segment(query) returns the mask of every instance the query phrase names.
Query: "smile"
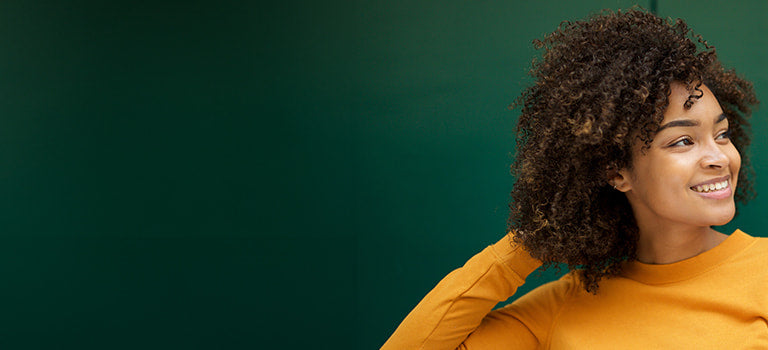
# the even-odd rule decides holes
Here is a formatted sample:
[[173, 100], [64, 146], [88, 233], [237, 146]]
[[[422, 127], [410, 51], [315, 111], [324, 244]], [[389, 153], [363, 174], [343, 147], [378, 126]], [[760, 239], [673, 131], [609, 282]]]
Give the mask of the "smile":
[[697, 184], [689, 188], [698, 195], [706, 199], [713, 200], [722, 200], [732, 198], [733, 192], [730, 180], [730, 176], [723, 177], [711, 180], [706, 183]]
[[728, 188], [728, 180], [726, 180], [719, 182], [710, 184], [700, 185], [695, 186], [690, 188], [696, 192], [705, 193], [707, 193], [724, 189]]

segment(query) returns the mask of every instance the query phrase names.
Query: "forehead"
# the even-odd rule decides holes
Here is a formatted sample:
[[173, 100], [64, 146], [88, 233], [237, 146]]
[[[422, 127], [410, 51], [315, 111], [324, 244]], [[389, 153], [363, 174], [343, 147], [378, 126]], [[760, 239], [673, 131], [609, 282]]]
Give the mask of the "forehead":
[[[664, 118], [661, 124], [664, 124], [674, 120], [685, 119], [715, 118], [723, 113], [718, 101], [709, 88], [703, 84], [698, 87], [701, 92], [695, 90], [689, 91], [684, 84], [678, 82], [674, 82], [670, 85], [671, 89], [671, 93], [669, 97], [669, 103], [664, 112]], [[703, 95], [697, 99], [693, 99], [693, 103], [689, 109], [685, 109], [685, 103], [691, 94], [695, 95], [699, 94]]]

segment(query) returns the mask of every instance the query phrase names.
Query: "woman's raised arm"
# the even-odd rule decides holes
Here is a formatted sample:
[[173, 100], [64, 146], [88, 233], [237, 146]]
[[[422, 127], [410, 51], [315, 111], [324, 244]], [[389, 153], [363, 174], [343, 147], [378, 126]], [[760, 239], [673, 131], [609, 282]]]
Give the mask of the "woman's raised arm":
[[[535, 336], [522, 321], [507, 313], [497, 312], [489, 313], [499, 302], [508, 299], [524, 282], [526, 277], [542, 263], [533, 258], [511, 239], [511, 235], [507, 234], [501, 240], [485, 249], [473, 257], [462, 267], [453, 271], [440, 281], [409, 314], [383, 346], [383, 350], [424, 349], [489, 349], [499, 345], [519, 345], [515, 348], [535, 348], [538, 342]], [[469, 336], [482, 324], [483, 331]]]

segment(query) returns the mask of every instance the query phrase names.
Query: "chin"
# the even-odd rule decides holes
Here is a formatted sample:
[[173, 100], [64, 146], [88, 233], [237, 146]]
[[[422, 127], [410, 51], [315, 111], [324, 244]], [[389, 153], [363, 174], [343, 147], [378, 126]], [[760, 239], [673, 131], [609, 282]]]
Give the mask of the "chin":
[[720, 215], [713, 215], [712, 218], [713, 218], [712, 223], [709, 224], [709, 226], [720, 226], [728, 224], [734, 217], [735, 215], [735, 208], [732, 209], [725, 213], [721, 213]]

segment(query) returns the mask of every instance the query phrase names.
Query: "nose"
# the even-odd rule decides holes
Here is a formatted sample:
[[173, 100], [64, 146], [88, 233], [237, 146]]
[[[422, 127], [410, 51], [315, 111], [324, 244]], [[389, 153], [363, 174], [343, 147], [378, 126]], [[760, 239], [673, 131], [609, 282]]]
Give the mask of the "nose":
[[727, 146], [725, 146], [713, 141], [706, 142], [702, 151], [701, 161], [700, 163], [703, 168], [708, 168], [719, 169], [728, 167], [729, 163], [729, 159], [723, 148]]

